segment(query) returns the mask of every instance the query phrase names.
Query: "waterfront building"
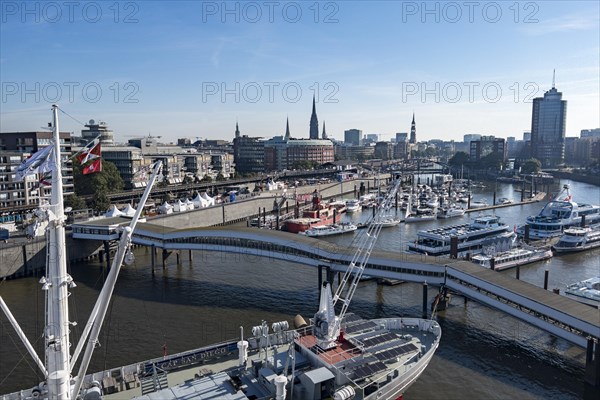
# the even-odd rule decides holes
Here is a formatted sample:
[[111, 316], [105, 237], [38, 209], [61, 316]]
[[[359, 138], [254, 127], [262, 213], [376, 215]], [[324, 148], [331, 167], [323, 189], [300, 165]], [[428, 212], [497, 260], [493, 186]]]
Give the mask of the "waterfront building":
[[[52, 132], [14, 132], [0, 133], [0, 208], [8, 208], [17, 206], [38, 205], [41, 199], [50, 195], [50, 187], [43, 184], [43, 178], [40, 174], [26, 176], [23, 181], [15, 182], [15, 171], [22, 161], [51, 144]], [[63, 166], [63, 194], [66, 196], [74, 193], [72, 162], [65, 162]], [[62, 159], [68, 159], [72, 152], [71, 134], [67, 132], [60, 132], [61, 155]]]
[[540, 160], [543, 168], [556, 168], [564, 163], [566, 114], [567, 114], [567, 101], [562, 99], [562, 93], [557, 91], [553, 82], [552, 88], [549, 91], [545, 92], [543, 97], [533, 98], [532, 112], [531, 141], [532, 157]]
[[147, 186], [148, 174], [139, 172], [144, 168], [149, 168], [150, 164], [150, 160], [144, 157], [140, 148], [132, 146], [104, 146], [102, 149], [102, 158], [114, 164], [123, 180], [124, 184], [124, 190], [144, 187]]
[[114, 136], [113, 131], [109, 129], [106, 123], [101, 121], [97, 123], [92, 119], [84, 126], [88, 129], [81, 130], [82, 139], [86, 144], [100, 135], [100, 141], [102, 145], [110, 145], [114, 144]]
[[335, 157], [339, 159], [343, 159], [358, 160], [360, 161], [373, 158], [374, 156], [375, 146], [365, 146], [351, 145], [344, 143], [336, 143], [334, 147]]
[[585, 138], [600, 138], [600, 128], [597, 128], [593, 129], [584, 129], [580, 131], [580, 138], [584, 139]]

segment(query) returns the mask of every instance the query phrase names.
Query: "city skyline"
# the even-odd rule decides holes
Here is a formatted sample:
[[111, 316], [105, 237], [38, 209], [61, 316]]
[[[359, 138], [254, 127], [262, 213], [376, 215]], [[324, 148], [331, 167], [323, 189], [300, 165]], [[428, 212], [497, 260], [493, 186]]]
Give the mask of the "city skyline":
[[[176, 142], [178, 137], [233, 140], [236, 120], [243, 135], [269, 137], [284, 135], [287, 117], [293, 137], [308, 138], [313, 95], [319, 123], [326, 120], [328, 137], [343, 141], [344, 131], [355, 128], [389, 142], [398, 132], [409, 132], [411, 119], [415, 112], [419, 142], [434, 139], [461, 141], [465, 133], [522, 138], [523, 132], [531, 130], [532, 98], [541, 96], [552, 87], [552, 71], [556, 68], [556, 87], [570, 103], [565, 136], [579, 136], [580, 130], [598, 128], [600, 70], [597, 57], [600, 47], [597, 2], [526, 2], [512, 3], [476, 2], [472, 10], [459, 3], [430, 2], [425, 10], [422, 2], [281, 3], [272, 11], [262, 2], [147, 3], [123, 2], [113, 5], [91, 2], [69, 9], [61, 2], [54, 8], [36, 2], [27, 10], [19, 2], [2, 2], [0, 31], [1, 96], [0, 131], [35, 131], [46, 124], [48, 107], [55, 102], [79, 121], [104, 121], [115, 133], [115, 140], [123, 142], [132, 136], [161, 135], [164, 142]], [[79, 133], [84, 126], [65, 117], [60, 130]]]

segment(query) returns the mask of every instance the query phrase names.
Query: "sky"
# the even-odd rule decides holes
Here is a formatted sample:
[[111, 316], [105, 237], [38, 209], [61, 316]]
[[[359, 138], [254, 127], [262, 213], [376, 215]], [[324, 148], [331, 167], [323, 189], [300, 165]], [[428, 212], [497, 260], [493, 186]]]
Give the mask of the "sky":
[[531, 99], [551, 89], [554, 69], [556, 86], [567, 102], [566, 136], [579, 136], [580, 130], [600, 127], [600, 7], [598, 1], [474, 1], [470, 2], [402, 1], [244, 1], [122, 1], [28, 2], [0, 1], [0, 132], [40, 130], [51, 119], [50, 104], [61, 106], [60, 130], [79, 133], [89, 119], [106, 122], [119, 141], [150, 134], [168, 143], [180, 138], [233, 139], [236, 120], [243, 135], [266, 137], [285, 134], [286, 117], [293, 137], [308, 138], [313, 95], [320, 126], [325, 122], [328, 136], [342, 140], [346, 129], [361, 129], [364, 134], [379, 134], [380, 140], [390, 140], [398, 132], [409, 132], [413, 111], [416, 117], [417, 139], [462, 140], [464, 134], [475, 133], [520, 139], [531, 126]]

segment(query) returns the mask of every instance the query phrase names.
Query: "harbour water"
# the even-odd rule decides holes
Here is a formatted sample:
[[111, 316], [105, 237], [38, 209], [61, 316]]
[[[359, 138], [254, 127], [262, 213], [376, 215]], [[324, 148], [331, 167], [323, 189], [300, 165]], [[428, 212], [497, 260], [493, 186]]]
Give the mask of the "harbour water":
[[[177, 267], [172, 256], [167, 269], [158, 269], [153, 277], [150, 268], [150, 252], [136, 248], [136, 263], [122, 270], [103, 330], [101, 346], [97, 349], [90, 370], [100, 370], [159, 356], [165, 351], [173, 353], [237, 337], [241, 324], [247, 329], [265, 319], [269, 323], [285, 319], [290, 321], [298, 312], [307, 318], [313, 315], [318, 306], [317, 275], [315, 268], [265, 258], [213, 252], [195, 252], [191, 266], [184, 252], [182, 267]], [[597, 399], [600, 391], [585, 386], [583, 380], [585, 351], [504, 314], [455, 296], [449, 309], [437, 315], [443, 330], [441, 345], [426, 371], [405, 395], [404, 399]], [[421, 314], [421, 284], [409, 283], [393, 286], [381, 286], [372, 280], [360, 284], [349, 310], [367, 318]], [[600, 248], [589, 252], [557, 257], [520, 268], [521, 279], [543, 287], [544, 271], [549, 270], [549, 288], [563, 288], [568, 284], [600, 273]], [[36, 277], [0, 282], [0, 292], [38, 351], [42, 355], [43, 296]], [[5, 317], [0, 316], [0, 394], [35, 385], [41, 377]], [[80, 322], [72, 328], [76, 338], [81, 331], [106, 273], [97, 260], [72, 266], [71, 273], [78, 285], [71, 296], [71, 320]], [[460, 218], [404, 225], [383, 229], [376, 247], [399, 252], [407, 241], [414, 240], [416, 231], [443, 224], [465, 223], [477, 213]], [[544, 202], [499, 209], [495, 211], [508, 225], [521, 224], [527, 215], [538, 213]], [[512, 185], [491, 183], [487, 188], [474, 189], [474, 199], [486, 198], [490, 204], [495, 189], [496, 197], [521, 198]], [[600, 187], [571, 182], [575, 201], [600, 204]], [[352, 245], [353, 236], [340, 236], [325, 239], [341, 244]], [[358, 222], [366, 219], [371, 211], [364, 211], [347, 219]], [[551, 191], [558, 193], [560, 185], [551, 185]], [[514, 276], [514, 269], [500, 272]], [[436, 294], [430, 287], [430, 298]]]

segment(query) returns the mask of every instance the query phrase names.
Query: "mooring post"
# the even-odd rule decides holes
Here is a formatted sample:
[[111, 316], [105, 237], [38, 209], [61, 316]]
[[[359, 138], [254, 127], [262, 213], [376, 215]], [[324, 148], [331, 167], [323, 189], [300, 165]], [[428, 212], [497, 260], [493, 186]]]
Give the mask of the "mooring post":
[[192, 250], [190, 249], [188, 250], [189, 266], [192, 267], [193, 263], [193, 259]]
[[496, 191], [494, 191], [493, 194], [493, 205], [496, 205]]
[[426, 281], [423, 283], [423, 287], [422, 309], [422, 318], [425, 319], [427, 318], [427, 300], [428, 294], [427, 296], [428, 289], [428, 285]]
[[548, 286], [548, 283], [549, 271], [547, 268], [544, 273], [544, 290], [547, 290]]
[[166, 249], [162, 249], [162, 268], [165, 269], [166, 269], [166, 259], [167, 259], [169, 254], [168, 253]]
[[176, 261], [177, 267], [181, 267], [181, 250], [178, 250], [176, 254]]
[[156, 254], [155, 250], [155, 246], [156, 245], [152, 244], [151, 249], [151, 263], [152, 273], [154, 273], [155, 265]]
[[318, 265], [318, 294], [320, 295], [322, 284], [323, 284], [322, 279], [322, 270], [323, 266], [322, 265]]
[[519, 280], [520, 278], [520, 265], [517, 264], [516, 269], [516, 279]]
[[596, 339], [589, 337], [587, 341], [586, 361], [584, 378], [585, 382], [595, 387], [600, 387], [600, 344]]
[[398, 194], [396, 191], [395, 196], [395, 208], [397, 211], [398, 207]]
[[335, 277], [335, 273], [336, 272], [332, 271], [331, 267], [328, 266], [326, 267], [326, 271], [327, 283], [328, 281], [333, 288], [334, 279]]
[[107, 269], [110, 269], [110, 248], [109, 243], [108, 241], [104, 241], [104, 247], [106, 255], [106, 263]]
[[491, 258], [490, 259], [490, 268], [491, 270], [495, 270], [495, 258], [493, 257]]

